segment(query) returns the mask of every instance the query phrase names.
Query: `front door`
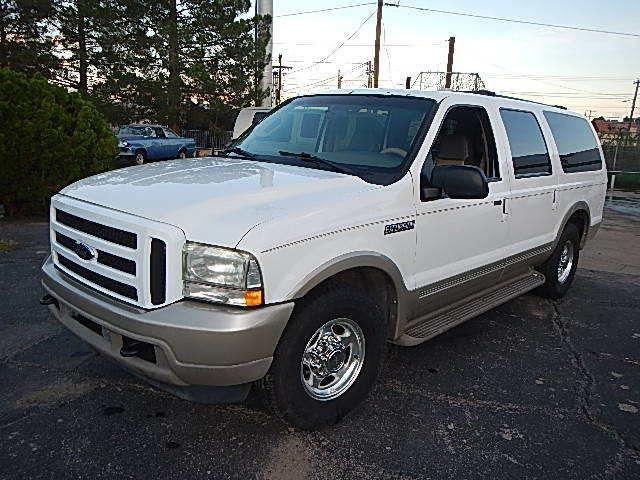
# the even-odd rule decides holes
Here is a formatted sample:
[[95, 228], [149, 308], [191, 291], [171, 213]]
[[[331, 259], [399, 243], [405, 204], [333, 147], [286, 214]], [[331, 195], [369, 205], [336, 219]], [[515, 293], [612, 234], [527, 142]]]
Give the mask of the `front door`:
[[490, 106], [469, 104], [458, 105], [444, 101], [440, 108], [439, 116], [434, 121], [435, 127], [440, 117], [439, 131], [425, 160], [423, 168], [428, 169], [434, 165], [473, 165], [483, 170], [489, 181], [489, 196], [483, 199], [451, 199], [436, 191], [435, 196], [421, 195], [417, 200], [416, 234], [417, 238], [415, 283], [417, 298], [415, 316], [428, 313], [496, 283], [500, 278], [502, 261], [509, 241], [509, 228], [508, 215], [503, 211], [504, 199], [509, 189], [507, 173], [503, 172], [504, 156], [502, 149], [497, 149], [494, 134], [498, 112]]

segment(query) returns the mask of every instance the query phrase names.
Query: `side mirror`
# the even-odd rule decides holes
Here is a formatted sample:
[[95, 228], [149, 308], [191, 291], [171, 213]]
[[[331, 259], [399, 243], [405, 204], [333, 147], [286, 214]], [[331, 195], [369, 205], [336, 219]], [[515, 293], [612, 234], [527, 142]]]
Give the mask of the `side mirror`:
[[473, 166], [453, 165], [441, 165], [432, 167], [429, 178], [425, 178], [424, 173], [421, 182], [421, 188], [424, 189], [429, 187], [442, 189], [450, 199], [483, 199], [487, 197], [489, 193], [488, 181], [483, 171], [478, 168]]

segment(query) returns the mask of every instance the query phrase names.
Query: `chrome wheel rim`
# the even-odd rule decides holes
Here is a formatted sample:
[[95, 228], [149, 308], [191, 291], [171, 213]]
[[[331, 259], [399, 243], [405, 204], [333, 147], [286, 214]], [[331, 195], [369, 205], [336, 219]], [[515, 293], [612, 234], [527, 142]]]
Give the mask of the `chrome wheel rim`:
[[179, 158], [181, 159], [185, 159], [186, 157], [186, 153], [183, 151], [182, 150], [179, 154]]
[[141, 165], [144, 164], [144, 155], [140, 153], [137, 153], [135, 157], [135, 162], [137, 165]]
[[572, 241], [567, 241], [564, 245], [560, 255], [559, 263], [558, 264], [557, 275], [559, 283], [565, 283], [569, 277], [573, 266], [574, 258], [574, 247]]
[[305, 347], [302, 357], [300, 371], [302, 385], [309, 396], [320, 401], [327, 401], [337, 398], [351, 387], [360, 373], [365, 358], [365, 338], [363, 332], [356, 322], [347, 318], [339, 318], [330, 321], [321, 326], [311, 337]]

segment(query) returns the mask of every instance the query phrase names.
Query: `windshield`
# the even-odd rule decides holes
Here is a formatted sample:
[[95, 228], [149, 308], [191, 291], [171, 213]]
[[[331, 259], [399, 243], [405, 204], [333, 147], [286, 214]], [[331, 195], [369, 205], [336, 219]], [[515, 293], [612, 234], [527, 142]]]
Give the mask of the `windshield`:
[[129, 126], [124, 126], [119, 129], [118, 134], [121, 135], [126, 135], [147, 136], [153, 136], [154, 134], [153, 130], [149, 126], [145, 126], [127, 125]]
[[[387, 184], [392, 183], [404, 175], [415, 140], [422, 125], [436, 104], [433, 100], [424, 98], [364, 95], [318, 95], [294, 99], [267, 117], [242, 136], [234, 146], [263, 160], [291, 163], [311, 168], [328, 168], [330, 162], [346, 171], [351, 172], [372, 183]], [[329, 161], [323, 164], [318, 159]], [[305, 154], [298, 157], [292, 154]]]

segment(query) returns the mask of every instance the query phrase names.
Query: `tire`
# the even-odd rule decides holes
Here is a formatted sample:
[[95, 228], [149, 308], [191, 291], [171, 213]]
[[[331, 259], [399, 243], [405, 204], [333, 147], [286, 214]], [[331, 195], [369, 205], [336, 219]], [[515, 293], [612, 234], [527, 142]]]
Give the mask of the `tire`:
[[[362, 290], [346, 284], [336, 284], [323, 287], [298, 303], [276, 349], [273, 362], [267, 375], [259, 384], [263, 400], [271, 411], [287, 422], [300, 429], [313, 430], [334, 424], [365, 399], [377, 379], [385, 352], [387, 332], [386, 320], [381, 308]], [[315, 389], [306, 383], [312, 383], [312, 371], [307, 360], [320, 350], [312, 347], [325, 337], [316, 335], [322, 326], [331, 338], [351, 339], [354, 343], [341, 352], [329, 347], [323, 351], [328, 357], [322, 365], [335, 372], [341, 361], [344, 367], [324, 379], [330, 379], [326, 386], [318, 385]], [[360, 348], [357, 340], [360, 333], [364, 347]], [[346, 366], [356, 364], [360, 360], [360, 368]], [[303, 355], [306, 351], [307, 363], [303, 362]], [[332, 387], [333, 381], [339, 381]]]
[[186, 150], [182, 149], [178, 152], [178, 159], [185, 159], [187, 158], [187, 154]]
[[138, 150], [135, 152], [134, 161], [134, 165], [142, 165], [147, 162], [147, 158], [146, 153], [142, 150]]
[[[565, 228], [552, 254], [548, 260], [537, 269], [546, 276], [546, 282], [536, 290], [537, 294], [545, 298], [558, 299], [564, 296], [573, 282], [579, 258], [580, 232], [575, 224], [569, 223]], [[561, 268], [561, 263], [565, 267]]]

